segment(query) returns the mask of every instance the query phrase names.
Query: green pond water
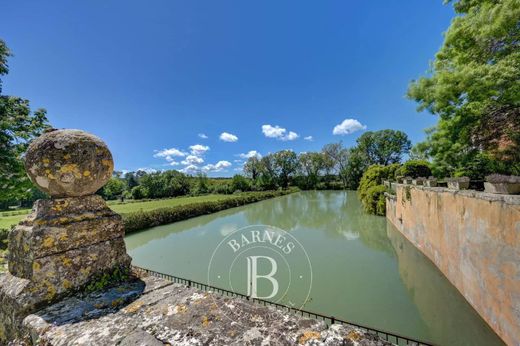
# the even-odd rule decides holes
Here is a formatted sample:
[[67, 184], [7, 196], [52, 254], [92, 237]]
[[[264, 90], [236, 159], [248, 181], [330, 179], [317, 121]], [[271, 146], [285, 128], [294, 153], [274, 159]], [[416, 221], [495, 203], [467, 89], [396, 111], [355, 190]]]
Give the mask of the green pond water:
[[[504, 345], [501, 341], [436, 267], [400, 234], [385, 218], [364, 214], [355, 191], [320, 191], [316, 192], [302, 192], [142, 231], [126, 236], [126, 245], [135, 265], [216, 286], [246, 293], [247, 285], [245, 266], [229, 261], [241, 251], [234, 252], [226, 244], [235, 231], [250, 225], [269, 225], [288, 232], [287, 240], [295, 239], [297, 246], [284, 260], [276, 275], [285, 277], [280, 280], [280, 287], [290, 282], [290, 287], [271, 299], [288, 305], [300, 300], [304, 309], [442, 345]], [[258, 280], [259, 292], [271, 286], [270, 281]], [[253, 244], [248, 249], [262, 248]], [[310, 274], [308, 262], [313, 266]], [[299, 251], [301, 245], [306, 253]], [[227, 255], [216, 255], [227, 251]]]

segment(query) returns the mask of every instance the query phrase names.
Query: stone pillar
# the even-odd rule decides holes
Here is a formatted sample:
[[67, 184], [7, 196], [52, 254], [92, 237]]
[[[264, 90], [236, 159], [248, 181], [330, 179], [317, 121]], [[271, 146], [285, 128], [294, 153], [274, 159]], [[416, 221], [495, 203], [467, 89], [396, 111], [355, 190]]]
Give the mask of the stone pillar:
[[83, 289], [92, 281], [106, 274], [129, 272], [131, 259], [127, 254], [124, 239], [124, 227], [120, 216], [109, 209], [104, 200], [94, 193], [110, 179], [113, 169], [112, 155], [104, 142], [97, 137], [79, 130], [50, 130], [35, 140], [29, 146], [25, 159], [26, 170], [31, 180], [43, 191], [51, 196], [51, 200], [37, 200], [32, 211], [9, 235], [8, 259], [9, 272], [0, 277], [0, 344], [17, 336], [20, 324], [25, 316], [65, 296]]

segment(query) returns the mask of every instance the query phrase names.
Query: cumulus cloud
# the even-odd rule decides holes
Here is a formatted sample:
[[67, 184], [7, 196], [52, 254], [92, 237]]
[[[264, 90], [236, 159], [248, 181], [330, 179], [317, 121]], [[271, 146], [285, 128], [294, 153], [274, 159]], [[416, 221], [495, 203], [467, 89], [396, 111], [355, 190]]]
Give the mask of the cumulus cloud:
[[197, 172], [200, 171], [199, 167], [196, 167], [198, 166], [191, 164], [193, 165], [189, 165], [180, 170], [182, 172], [188, 174], [192, 174]]
[[252, 157], [262, 158], [261, 157], [263, 156], [260, 153], [255, 150], [252, 150], [246, 153], [242, 153], [238, 155], [240, 158], [244, 159], [248, 159]]
[[207, 139], [209, 137], [207, 135], [203, 133], [199, 133], [198, 136], [198, 137], [203, 139]]
[[191, 154], [196, 156], [200, 156], [206, 153], [210, 148], [211, 147], [199, 144], [195, 144], [195, 145], [190, 146]]
[[297, 139], [299, 136], [296, 132], [290, 131], [277, 125], [273, 126], [269, 124], [265, 124], [267, 125], [262, 125], [262, 131], [265, 136], [269, 138], [274, 138], [280, 140], [287, 141], [291, 141]]
[[173, 161], [169, 162], [169, 165], [174, 166], [176, 166], [180, 164], [180, 163], [176, 161]]
[[357, 131], [366, 129], [367, 127], [366, 126], [361, 124], [358, 120], [354, 119], [344, 119], [343, 122], [335, 126], [333, 130], [333, 134], [336, 135], [347, 135]]
[[198, 156], [192, 155], [188, 155], [181, 163], [184, 165], [191, 165], [202, 164], [204, 161], [204, 159]]
[[173, 157], [182, 157], [186, 155], [186, 153], [176, 148], [170, 148], [168, 149], [163, 149], [155, 152], [154, 157], [158, 158], [162, 158], [166, 159], [166, 161], [170, 162], [174, 161]]
[[303, 138], [305, 139], [303, 140], [311, 141], [315, 140], [313, 138], [313, 136], [307, 136]]
[[226, 132], [224, 132], [220, 134], [220, 135], [219, 139], [225, 142], [234, 142], [238, 141], [238, 137], [236, 135]]
[[145, 167], [141, 167], [143, 168], [138, 168], [136, 171], [136, 172], [141, 171], [148, 173], [148, 174], [157, 172], [159, 170], [157, 170], [153, 168]]
[[222, 160], [224, 161], [219, 161], [215, 164], [209, 164], [202, 167], [203, 170], [209, 172], [218, 172], [223, 170], [231, 166], [232, 164], [228, 161]]

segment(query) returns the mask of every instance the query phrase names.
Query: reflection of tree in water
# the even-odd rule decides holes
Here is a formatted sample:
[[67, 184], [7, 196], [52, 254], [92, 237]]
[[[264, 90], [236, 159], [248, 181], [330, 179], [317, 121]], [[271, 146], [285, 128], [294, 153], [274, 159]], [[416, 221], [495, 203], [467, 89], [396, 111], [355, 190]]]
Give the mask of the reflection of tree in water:
[[424, 322], [427, 326], [434, 342], [440, 345], [504, 345], [500, 340], [456, 289], [435, 266], [434, 264], [401, 235], [397, 229], [389, 222], [386, 229], [387, 235], [397, 255], [400, 276], [408, 292], [418, 309]]
[[288, 231], [298, 228], [319, 229], [330, 237], [352, 239], [360, 238], [366, 245], [377, 250], [394, 253], [386, 235], [385, 218], [367, 214], [363, 211], [355, 191], [308, 191], [266, 201], [245, 208], [244, 214], [250, 224], [260, 224], [273, 225]]

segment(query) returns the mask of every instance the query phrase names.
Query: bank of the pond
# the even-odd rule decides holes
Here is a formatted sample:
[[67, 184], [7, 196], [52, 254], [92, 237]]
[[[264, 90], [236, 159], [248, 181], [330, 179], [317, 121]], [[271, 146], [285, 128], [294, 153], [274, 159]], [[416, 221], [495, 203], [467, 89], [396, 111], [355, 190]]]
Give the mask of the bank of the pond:
[[299, 190], [292, 188], [291, 189], [272, 191], [242, 193], [235, 196], [220, 200], [192, 203], [165, 208], [161, 208], [147, 211], [140, 211], [131, 213], [123, 214], [123, 218], [125, 226], [126, 233], [132, 232], [156, 226], [162, 225], [216, 212], [223, 210], [248, 204], [264, 200], [289, 194]]

